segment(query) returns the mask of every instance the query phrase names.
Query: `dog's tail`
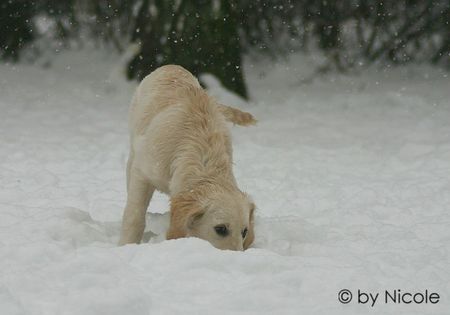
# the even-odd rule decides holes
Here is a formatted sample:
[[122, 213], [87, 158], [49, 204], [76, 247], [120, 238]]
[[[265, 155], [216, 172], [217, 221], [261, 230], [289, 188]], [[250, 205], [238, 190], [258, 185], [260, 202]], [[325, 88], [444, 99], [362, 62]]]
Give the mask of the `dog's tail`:
[[217, 105], [220, 111], [224, 116], [226, 120], [233, 123], [238, 125], [243, 126], [255, 125], [257, 121], [253, 116], [253, 115], [247, 112], [244, 112], [238, 109], [218, 103]]

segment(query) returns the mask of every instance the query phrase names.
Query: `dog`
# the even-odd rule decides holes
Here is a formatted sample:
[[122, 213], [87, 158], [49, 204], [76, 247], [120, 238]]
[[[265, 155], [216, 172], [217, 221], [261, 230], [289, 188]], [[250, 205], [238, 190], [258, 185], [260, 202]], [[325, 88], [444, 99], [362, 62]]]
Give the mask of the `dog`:
[[215, 248], [233, 250], [246, 250], [254, 240], [254, 214], [255, 206], [251, 198], [239, 189], [232, 171], [232, 148], [229, 130], [226, 121], [243, 126], [253, 125], [257, 122], [251, 114], [219, 103], [207, 94], [198, 81], [188, 70], [176, 65], [166, 65], [157, 69], [142, 80], [133, 96], [129, 115], [130, 137], [130, 151], [127, 166], [127, 202], [124, 210], [121, 233], [119, 244], [140, 243], [145, 226], [145, 214], [155, 188], [170, 197], [170, 226], [167, 233], [167, 239], [174, 239], [186, 237], [196, 237], [209, 241]]

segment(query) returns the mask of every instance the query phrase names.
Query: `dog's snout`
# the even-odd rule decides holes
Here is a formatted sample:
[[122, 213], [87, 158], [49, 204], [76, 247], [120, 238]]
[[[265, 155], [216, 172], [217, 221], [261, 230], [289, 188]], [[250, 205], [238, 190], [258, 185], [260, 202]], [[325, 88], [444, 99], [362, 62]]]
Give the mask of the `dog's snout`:
[[244, 249], [243, 242], [241, 238], [239, 238], [236, 243], [235, 245], [235, 249], [233, 250], [239, 251], [243, 251]]

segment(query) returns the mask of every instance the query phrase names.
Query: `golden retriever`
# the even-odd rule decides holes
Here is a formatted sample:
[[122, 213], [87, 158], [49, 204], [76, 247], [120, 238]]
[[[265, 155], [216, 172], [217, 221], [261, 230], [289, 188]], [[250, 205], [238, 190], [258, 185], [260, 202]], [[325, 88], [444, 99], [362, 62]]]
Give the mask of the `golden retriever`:
[[171, 216], [167, 239], [187, 237], [197, 237], [206, 240], [219, 249], [240, 250], [248, 249], [254, 239], [253, 214], [255, 207], [248, 195], [239, 190], [232, 169], [232, 149], [230, 136], [226, 121], [245, 126], [256, 122], [252, 115], [231, 107], [220, 104], [210, 97], [191, 73], [182, 67], [174, 65], [167, 65], [159, 68], [142, 80], [133, 97], [129, 117], [131, 145], [127, 168], [127, 201], [123, 216], [121, 236], [119, 244], [137, 243], [141, 241], [145, 225], [145, 214], [152, 195], [155, 189], [169, 195]]

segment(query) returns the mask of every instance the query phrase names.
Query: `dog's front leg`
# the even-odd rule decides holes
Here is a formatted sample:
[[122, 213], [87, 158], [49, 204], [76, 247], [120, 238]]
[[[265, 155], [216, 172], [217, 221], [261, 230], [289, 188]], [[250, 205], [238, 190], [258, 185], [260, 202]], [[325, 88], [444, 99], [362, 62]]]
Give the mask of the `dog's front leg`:
[[145, 215], [151, 198], [155, 189], [145, 177], [137, 171], [129, 169], [127, 175], [128, 179], [128, 188], [127, 203], [124, 211], [122, 225], [121, 235], [119, 245], [123, 245], [131, 243], [139, 243], [141, 242], [145, 226]]

